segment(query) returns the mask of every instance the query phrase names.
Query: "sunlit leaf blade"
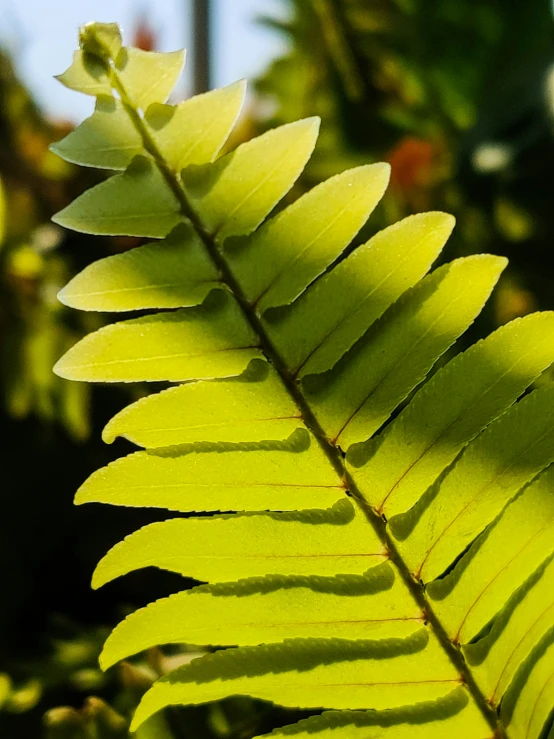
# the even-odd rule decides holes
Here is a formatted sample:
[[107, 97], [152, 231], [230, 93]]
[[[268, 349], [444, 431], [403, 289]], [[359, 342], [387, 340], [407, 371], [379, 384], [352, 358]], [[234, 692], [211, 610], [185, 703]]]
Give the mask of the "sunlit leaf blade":
[[382, 197], [389, 178], [390, 168], [383, 164], [375, 164], [347, 171], [320, 184], [265, 224], [253, 235], [228, 251], [230, 264], [248, 299], [256, 303], [256, 309], [260, 314], [269, 308], [289, 304], [303, 292], [308, 285], [336, 259], [351, 241]]
[[[491, 705], [498, 706], [509, 687], [512, 694], [511, 705], [526, 680], [529, 666], [538, 656], [533, 650], [554, 629], [554, 562], [550, 558], [514, 595], [508, 602], [489, 632], [481, 640], [463, 647], [463, 651], [480, 688]], [[527, 669], [519, 671], [525, 661]]]
[[135, 107], [145, 110], [151, 103], [165, 103], [174, 87], [181, 73], [185, 57], [184, 51], [178, 51], [167, 53], [148, 51], [135, 48], [123, 48], [118, 55], [115, 66], [116, 72], [125, 90], [127, 96]]
[[183, 219], [180, 213], [180, 206], [175, 196], [168, 187], [160, 171], [145, 157], [136, 157], [124, 173], [116, 175], [88, 190], [54, 216], [52, 220], [62, 226], [85, 233], [116, 235], [127, 235], [153, 237], [163, 237]]
[[314, 147], [319, 127], [319, 119], [311, 118], [282, 126], [272, 130], [246, 143], [208, 167], [185, 172], [185, 185], [206, 229], [221, 241], [230, 236], [247, 235], [255, 229], [289, 190], [303, 169]]
[[146, 112], [145, 120], [165, 160], [174, 171], [178, 172], [190, 165], [198, 165], [213, 161], [228, 137], [237, 119], [243, 104], [246, 87], [245, 82], [238, 82], [226, 87], [195, 96], [175, 106], [152, 104]]
[[[103, 433], [104, 440], [111, 444], [117, 436], [122, 436], [143, 447], [154, 448], [194, 442], [236, 442], [274, 440], [284, 440], [303, 425], [300, 414], [274, 371], [266, 363], [249, 371], [245, 377], [214, 383], [200, 382], [187, 384], [144, 398], [125, 408], [110, 421]], [[156, 426], [151, 419], [159, 419]]]
[[320, 715], [302, 720], [296, 724], [286, 726], [258, 739], [278, 739], [283, 736], [293, 739], [446, 739], [491, 739], [491, 729], [473, 702], [469, 700], [466, 691], [460, 687], [444, 698], [431, 702], [426, 702], [386, 712], [368, 711], [327, 711]]
[[55, 78], [67, 88], [93, 96], [100, 95], [110, 95], [112, 91], [106, 68], [101, 63], [99, 60], [89, 54], [85, 54], [82, 50], [76, 50], [74, 54], [72, 63], [68, 69], [60, 75]]
[[249, 451], [227, 451], [217, 448], [211, 452], [139, 452], [118, 460], [94, 473], [82, 486], [76, 496], [76, 503], [101, 502], [117, 505], [159, 507], [180, 511], [293, 510], [300, 508], [330, 507], [344, 495], [344, 487], [322, 451], [314, 441], [310, 441], [306, 431], [298, 431], [286, 442], [273, 442]]
[[507, 601], [514, 591], [526, 581], [537, 568], [537, 563], [543, 562], [554, 550], [554, 466], [549, 468], [526, 488], [518, 498], [507, 507], [498, 521], [482, 540], [477, 541], [474, 553], [471, 549], [447, 578], [429, 584], [427, 590], [433, 602], [433, 607], [451, 639], [459, 643], [467, 643], [475, 637]]
[[439, 576], [471, 542], [501, 511], [523, 486], [554, 460], [554, 387], [547, 386], [528, 395], [487, 428], [480, 436], [469, 445], [456, 465], [438, 486], [430, 490], [418, 505], [403, 517], [397, 517], [390, 522], [393, 533], [403, 538], [398, 545], [404, 559], [415, 574], [427, 582]]
[[236, 376], [244, 371], [251, 360], [261, 356], [256, 346], [257, 338], [244, 320], [234, 300], [219, 291], [202, 306], [146, 316], [109, 325], [87, 336], [70, 349], [58, 362], [54, 369], [57, 374], [68, 379], [92, 382], [177, 381]]
[[271, 574], [331, 576], [339, 574], [361, 574], [385, 560], [385, 548], [360, 512], [354, 515], [354, 507], [343, 497], [331, 510], [307, 510], [295, 513], [242, 514], [201, 518], [175, 519], [147, 526], [135, 532], [111, 549], [99, 563], [93, 577], [93, 586], [98, 587], [122, 575], [143, 567], [154, 566], [207, 582], [219, 582]]
[[329, 437], [345, 450], [354, 442], [364, 441], [384, 423], [392, 412], [423, 379], [437, 360], [472, 322], [483, 306], [506, 263], [504, 259], [480, 255], [457, 260], [436, 270], [399, 301], [327, 376], [312, 378], [309, 384], [305, 381], [306, 393], [320, 423]]
[[203, 586], [159, 600], [132, 614], [114, 630], [105, 645], [101, 658], [101, 666], [105, 669], [120, 660], [150, 647], [167, 643], [236, 645], [240, 646], [264, 644], [291, 638], [307, 637], [320, 638], [369, 639], [405, 638], [423, 627], [423, 616], [404, 584], [398, 579], [389, 563], [384, 563], [363, 576], [343, 576], [331, 578], [274, 576], [212, 586]]
[[63, 139], [50, 147], [53, 152], [67, 161], [84, 166], [115, 170], [124, 170], [136, 155], [143, 153], [143, 142], [120, 101], [108, 96], [100, 96], [97, 101], [94, 113]]
[[554, 628], [536, 648], [533, 657], [525, 667], [525, 679], [518, 684], [518, 690], [511, 695], [507, 696], [501, 707], [500, 714], [501, 718], [507, 726], [510, 738], [517, 739], [540, 739], [547, 720], [551, 719], [554, 702]]
[[198, 659], [160, 679], [146, 694], [138, 708], [131, 726], [131, 731], [153, 714], [168, 705], [181, 704], [198, 704], [219, 699], [229, 695], [246, 695], [292, 707], [317, 708], [323, 706], [354, 709], [369, 706], [381, 710], [444, 697], [459, 685], [459, 678], [446, 656], [424, 628], [408, 638], [376, 641], [316, 640], [289, 640], [285, 643], [223, 651]]
[[266, 328], [290, 368], [302, 376], [312, 373], [316, 374], [331, 369], [377, 319], [409, 288], [416, 284], [426, 273], [444, 245], [453, 227], [454, 219], [445, 213], [427, 213], [407, 218], [380, 232], [316, 282], [296, 302], [291, 309], [282, 311], [277, 315], [268, 315]]
[[390, 427], [376, 440], [350, 450], [349, 457], [356, 470], [356, 478], [370, 489], [371, 503], [389, 518], [410, 508], [471, 439], [511, 404], [554, 359], [554, 313], [539, 313], [511, 322], [458, 356], [437, 372], [419, 391]]
[[116, 312], [152, 308], [173, 308], [194, 306], [200, 304], [212, 289], [221, 285], [218, 273], [208, 256], [198, 235], [191, 227], [183, 222], [163, 240], [93, 262], [69, 282], [58, 295], [59, 300], [66, 305], [83, 310]]

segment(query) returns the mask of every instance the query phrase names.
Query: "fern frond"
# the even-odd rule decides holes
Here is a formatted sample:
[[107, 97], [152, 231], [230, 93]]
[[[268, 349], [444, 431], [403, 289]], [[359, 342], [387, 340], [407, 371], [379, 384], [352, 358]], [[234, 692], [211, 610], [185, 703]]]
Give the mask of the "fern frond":
[[183, 383], [143, 399], [118, 413], [104, 429], [106, 442], [122, 436], [145, 448], [93, 474], [79, 490], [76, 500], [214, 514], [153, 523], [127, 537], [103, 557], [92, 580], [95, 587], [144, 566], [156, 566], [206, 583], [156, 602], [128, 617], [108, 638], [101, 661], [104, 667], [160, 642], [225, 646], [159, 679], [140, 704], [133, 727], [167, 705], [201, 703], [244, 694], [287, 706], [332, 710], [271, 734], [326, 739], [538, 738], [547, 729], [554, 702], [553, 514], [554, 394], [551, 387], [526, 392], [554, 359], [554, 313], [536, 314], [514, 321], [434, 370], [436, 364], [477, 317], [506, 264], [491, 255], [468, 256], [429, 272], [452, 230], [453, 218], [439, 212], [414, 216], [388, 228], [361, 245], [350, 246], [387, 187], [387, 165], [363, 166], [332, 178], [271, 216], [300, 174], [314, 146], [319, 122], [310, 119], [277, 128], [216, 159], [237, 117], [244, 94], [242, 83], [173, 106], [165, 104], [183, 57], [125, 50], [114, 25], [92, 24], [81, 31], [81, 47], [61, 82], [98, 98], [95, 113], [54, 149], [72, 162], [121, 171], [85, 193], [56, 217], [57, 223], [85, 232], [135, 235], [159, 240], [90, 265], [61, 292], [61, 301], [78, 309], [112, 311], [159, 310], [103, 328], [73, 347], [55, 368], [65, 378], [97, 382], [164, 381]]

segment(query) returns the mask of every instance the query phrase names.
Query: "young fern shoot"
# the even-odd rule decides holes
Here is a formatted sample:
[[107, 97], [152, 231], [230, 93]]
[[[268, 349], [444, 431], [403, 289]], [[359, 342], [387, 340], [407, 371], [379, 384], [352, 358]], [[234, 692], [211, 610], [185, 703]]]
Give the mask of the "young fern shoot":
[[61, 301], [75, 309], [112, 312], [142, 310], [141, 316], [108, 325], [75, 345], [55, 366], [61, 377], [88, 382], [166, 381], [174, 385], [122, 409], [105, 427], [106, 442], [122, 435], [143, 449], [94, 472], [77, 493], [77, 502], [162, 508], [192, 514], [145, 526], [108, 551], [93, 576], [94, 587], [147, 565], [169, 570], [204, 583], [138, 610], [113, 630], [100, 659], [104, 668], [153, 645], [175, 643], [229, 647], [196, 659], [162, 678], [146, 693], [134, 717], [133, 730], [167, 705], [203, 703], [242, 694], [287, 706], [322, 710], [322, 714], [272, 733], [302, 739], [538, 739], [548, 727], [554, 702], [554, 387], [528, 390], [554, 359], [554, 313], [536, 313], [511, 322], [432, 372], [435, 365], [477, 317], [507, 263], [500, 257], [475, 254], [431, 270], [453, 227], [452, 216], [434, 212], [406, 218], [351, 251], [347, 249], [383, 195], [389, 176], [388, 164], [372, 164], [338, 174], [273, 214], [304, 168], [316, 142], [319, 122], [312, 118], [274, 129], [218, 157], [239, 114], [245, 92], [242, 82], [169, 106], [166, 101], [181, 71], [183, 55], [146, 52], [124, 47], [116, 25], [94, 23], [81, 29], [79, 49], [60, 82], [97, 99], [95, 113], [53, 149], [71, 162], [116, 171], [54, 217], [59, 225], [86, 233], [134, 235], [158, 240], [90, 265], [60, 292]]

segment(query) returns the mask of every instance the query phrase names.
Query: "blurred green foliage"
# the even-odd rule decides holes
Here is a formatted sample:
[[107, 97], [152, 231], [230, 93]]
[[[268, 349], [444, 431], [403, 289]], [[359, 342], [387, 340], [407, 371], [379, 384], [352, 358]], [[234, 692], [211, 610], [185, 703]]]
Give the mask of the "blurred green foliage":
[[551, 0], [467, 0], [374, 0], [289, 0], [290, 20], [263, 19], [264, 23], [286, 35], [290, 43], [289, 53], [274, 62], [257, 84], [259, 122], [268, 127], [313, 114], [322, 115], [323, 123], [319, 144], [304, 181], [305, 188], [347, 167], [369, 161], [390, 161], [393, 181], [379, 214], [369, 224], [374, 231], [403, 216], [423, 210], [441, 209], [456, 214], [458, 225], [444, 258], [485, 251], [509, 256], [511, 265], [497, 293], [492, 320], [496, 325], [539, 308], [554, 308], [552, 292], [554, 223], [550, 207], [554, 194], [554, 29]]

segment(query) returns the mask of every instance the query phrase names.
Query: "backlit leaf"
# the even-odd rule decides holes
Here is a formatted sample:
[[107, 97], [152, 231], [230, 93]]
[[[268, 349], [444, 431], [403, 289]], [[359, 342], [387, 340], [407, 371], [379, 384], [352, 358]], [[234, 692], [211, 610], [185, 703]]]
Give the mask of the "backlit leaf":
[[147, 158], [139, 157], [134, 159], [126, 171], [99, 184], [84, 193], [56, 215], [53, 219], [59, 225], [85, 233], [116, 235], [128, 235], [154, 237], [163, 237], [182, 220], [179, 203], [167, 185], [160, 171]]
[[70, 281], [58, 295], [59, 300], [66, 305], [83, 310], [108, 311], [114, 312], [154, 308], [171, 308], [195, 306], [202, 302], [211, 290], [221, 285], [218, 273], [206, 253], [200, 238], [191, 227], [183, 223], [178, 226], [163, 240], [99, 260], [91, 264]]

